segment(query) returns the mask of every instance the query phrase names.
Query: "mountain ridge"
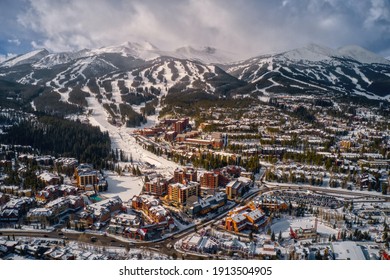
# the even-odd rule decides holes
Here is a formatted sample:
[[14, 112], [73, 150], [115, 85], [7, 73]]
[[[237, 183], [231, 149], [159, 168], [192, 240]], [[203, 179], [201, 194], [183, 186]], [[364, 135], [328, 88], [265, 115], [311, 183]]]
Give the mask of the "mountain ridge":
[[[284, 52], [258, 56], [237, 62], [227, 63], [210, 63], [210, 57], [216, 59], [225, 52], [207, 46], [200, 50], [190, 46], [184, 47], [171, 52], [163, 51], [149, 43], [138, 43], [126, 42], [120, 45], [90, 50], [86, 49], [77, 52], [59, 53], [50, 53], [46, 50], [37, 50], [17, 57], [0, 64], [0, 79], [16, 82], [27, 85], [41, 86], [45, 89], [41, 95], [57, 103], [55, 110], [63, 106], [84, 106], [88, 103], [82, 100], [85, 95], [81, 89], [89, 88], [93, 96], [108, 106], [116, 106], [121, 104], [138, 106], [143, 103], [162, 99], [170, 94], [209, 96], [216, 98], [242, 98], [246, 97], [257, 98], [280, 94], [295, 95], [300, 94], [332, 97], [352, 96], [380, 101], [390, 101], [390, 61], [385, 63], [374, 54], [359, 47], [346, 47], [340, 50], [336, 50], [314, 44]], [[40, 108], [46, 110], [47, 104], [38, 96]], [[79, 93], [81, 100], [75, 98]], [[67, 111], [78, 111], [71, 108]]]
[[[141, 59], [146, 61], [165, 56], [181, 59], [196, 60], [208, 64], [228, 64], [242, 61], [246, 61], [250, 59], [239, 60], [235, 59], [238, 55], [208, 46], [202, 48], [198, 48], [191, 46], [186, 46], [180, 47], [172, 51], [161, 50], [150, 42], [132, 42], [128, 41], [121, 44], [98, 48], [89, 50], [87, 49], [71, 52], [50, 53], [45, 49], [38, 49], [8, 59], [0, 63], [0, 67], [9, 67], [18, 65], [31, 63], [31, 60], [42, 60], [36, 67], [44, 67], [45, 58], [48, 63], [48, 67], [63, 63], [67, 63], [71, 60], [87, 56], [91, 56], [109, 53], [119, 53], [125, 57], [131, 56], [137, 59]], [[278, 57], [282, 56], [288, 59], [297, 61], [301, 60], [314, 61], [330, 60], [333, 58], [353, 59], [361, 63], [369, 64], [373, 63], [382, 64], [390, 64], [389, 60], [359, 46], [354, 45], [350, 45], [334, 49], [316, 44], [310, 43], [303, 47], [272, 54], [263, 54], [252, 57], [253, 58], [268, 56]], [[50, 62], [51, 59], [57, 59], [57, 63]]]

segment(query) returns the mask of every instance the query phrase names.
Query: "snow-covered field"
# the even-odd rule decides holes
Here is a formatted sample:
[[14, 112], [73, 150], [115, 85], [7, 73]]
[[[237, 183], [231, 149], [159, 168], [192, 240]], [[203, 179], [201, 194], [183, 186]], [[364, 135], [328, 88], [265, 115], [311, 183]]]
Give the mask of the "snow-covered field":
[[143, 184], [141, 177], [136, 177], [130, 174], [127, 174], [120, 176], [115, 173], [111, 172], [107, 172], [105, 175], [107, 176], [106, 179], [108, 183], [108, 191], [101, 194], [107, 197], [119, 196], [124, 202], [129, 200], [135, 195], [140, 194]]

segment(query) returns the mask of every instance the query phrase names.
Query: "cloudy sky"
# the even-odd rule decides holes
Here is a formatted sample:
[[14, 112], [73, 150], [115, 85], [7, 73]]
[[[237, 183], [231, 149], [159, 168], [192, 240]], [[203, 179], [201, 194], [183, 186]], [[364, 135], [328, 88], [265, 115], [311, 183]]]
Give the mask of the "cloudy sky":
[[120, 44], [126, 41], [148, 41], [163, 50], [170, 50], [183, 46], [190, 45], [198, 47], [211, 46], [235, 53], [243, 57], [291, 49], [314, 43], [336, 48], [346, 45], [359, 45], [383, 56], [390, 56], [390, 0], [222, 0], [72, 0], [0, 0], [0, 56], [4, 56], [23, 53], [38, 48], [45, 48], [53, 52], [75, 50]]

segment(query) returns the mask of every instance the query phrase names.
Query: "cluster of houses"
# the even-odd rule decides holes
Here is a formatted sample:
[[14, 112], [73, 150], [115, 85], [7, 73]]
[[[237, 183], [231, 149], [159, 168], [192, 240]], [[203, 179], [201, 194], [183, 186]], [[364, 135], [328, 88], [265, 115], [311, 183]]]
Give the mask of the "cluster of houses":
[[322, 185], [324, 179], [327, 175], [325, 168], [322, 166], [315, 166], [295, 164], [291, 163], [292, 164], [279, 164], [271, 167], [267, 169], [266, 176], [266, 180], [271, 181], [275, 181], [285, 183], [308, 183], [312, 185]]
[[55, 260], [101, 260], [118, 259], [120, 254], [110, 254], [110, 252], [102, 252], [95, 248], [86, 248], [70, 246], [63, 240], [46, 238], [38, 239], [38, 238], [27, 240], [11, 240], [4, 238], [0, 238], [0, 258], [12, 260], [13, 259], [27, 259], [34, 260], [32, 259]]
[[222, 258], [257, 258], [275, 259], [276, 257], [283, 258], [286, 251], [278, 242], [273, 241], [267, 236], [263, 235], [255, 241], [243, 236], [240, 237], [229, 233], [213, 229], [207, 228], [199, 232], [192, 234], [181, 240], [179, 244], [180, 250], [197, 255], [210, 256], [218, 256]]
[[222, 134], [223, 133], [213, 133], [209, 135], [203, 135], [198, 131], [193, 131], [192, 126], [188, 117], [184, 117], [180, 119], [165, 119], [160, 122], [156, 127], [150, 128], [146, 128], [136, 131], [137, 134], [144, 137], [162, 137], [166, 142], [170, 143], [174, 143], [180, 145], [208, 147], [216, 149], [220, 149], [226, 144], [226, 140]]
[[85, 228], [100, 229], [105, 226], [110, 222], [111, 217], [119, 213], [124, 211], [123, 203], [119, 196], [115, 196], [107, 199], [102, 200], [98, 202], [87, 205], [84, 208], [80, 213], [78, 213], [77, 217], [72, 220], [73, 226], [77, 228]]
[[34, 198], [28, 197], [11, 197], [4, 200], [8, 200], [7, 202], [0, 207], [0, 222], [5, 223], [15, 223], [19, 221], [19, 219], [26, 215], [30, 209], [34, 208], [36, 204]]
[[[96, 204], [91, 204], [95, 201], [91, 198], [101, 191], [107, 190], [108, 185], [101, 173], [88, 164], [78, 164], [77, 160], [73, 158], [56, 158], [49, 156], [39, 156], [22, 153], [18, 155], [18, 164], [21, 166], [17, 172], [25, 172], [26, 166], [31, 164], [39, 166], [39, 171], [36, 171], [37, 185], [34, 189], [26, 189], [19, 186], [12, 186], [0, 185], [0, 223], [25, 223], [30, 224], [53, 225], [62, 221], [69, 221], [69, 216], [76, 217], [71, 226], [82, 226], [86, 228], [99, 227], [110, 219], [110, 214], [121, 208], [122, 204], [119, 198], [108, 199]], [[64, 177], [55, 173], [47, 171], [54, 167], [71, 176], [64, 184]], [[3, 160], [0, 172], [8, 168], [13, 168], [14, 164], [12, 160]]]

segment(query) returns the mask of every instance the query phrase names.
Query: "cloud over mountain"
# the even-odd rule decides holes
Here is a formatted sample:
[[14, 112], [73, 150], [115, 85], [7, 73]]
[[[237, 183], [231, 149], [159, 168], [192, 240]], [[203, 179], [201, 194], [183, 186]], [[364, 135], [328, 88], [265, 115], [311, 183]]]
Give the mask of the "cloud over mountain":
[[286, 0], [264, 1], [249, 0], [245, 1], [223, 0], [181, 0], [159, 1], [155, 0], [135, 1], [122, 0], [108, 1], [98, 0], [94, 1], [76, 0], [51, 1], [47, 0], [23, 0], [13, 1], [5, 0], [0, 3], [0, 12], [5, 24], [0, 32], [1, 37], [6, 39], [0, 42], [0, 53], [15, 52], [15, 42], [20, 42], [19, 48], [46, 48], [52, 51], [65, 51], [114, 45], [127, 41], [149, 41], [164, 49], [173, 49], [185, 45], [210, 46], [240, 54], [244, 57], [294, 48], [311, 42], [327, 45], [334, 48], [349, 44], [360, 45], [376, 53], [390, 56], [390, 31], [388, 27], [390, 23], [390, 3], [385, 0], [365, 0], [361, 1], [343, 0], [300, 0], [294, 1]]

